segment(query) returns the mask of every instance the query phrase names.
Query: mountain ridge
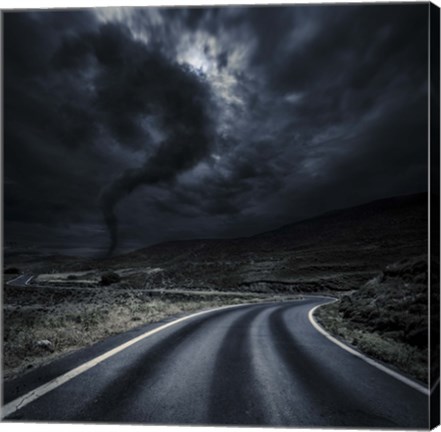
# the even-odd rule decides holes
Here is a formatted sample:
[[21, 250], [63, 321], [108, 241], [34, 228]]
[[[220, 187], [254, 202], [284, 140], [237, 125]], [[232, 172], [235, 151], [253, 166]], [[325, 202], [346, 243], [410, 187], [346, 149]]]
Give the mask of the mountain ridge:
[[199, 238], [180, 240], [173, 240], [157, 243], [129, 252], [123, 255], [130, 255], [139, 253], [143, 253], [163, 247], [189, 245], [203, 243], [233, 243], [244, 242], [261, 239], [305, 224], [316, 223], [328, 218], [337, 218], [348, 213], [359, 212], [363, 210], [374, 210], [375, 206], [385, 209], [390, 209], [398, 204], [401, 206], [418, 206], [427, 207], [428, 197], [427, 192], [396, 196], [375, 200], [351, 207], [347, 207], [331, 210], [317, 215], [310, 218], [303, 219], [266, 231], [248, 236], [227, 238]]
[[254, 236], [229, 239], [196, 239], [160, 243], [130, 253], [123, 256], [110, 258], [101, 263], [118, 269], [129, 266], [156, 268], [162, 270], [146, 277], [145, 286], [171, 288], [231, 290], [244, 289], [259, 292], [288, 291], [292, 292], [309, 291], [350, 290], [356, 288], [390, 264], [408, 258], [425, 255], [427, 251], [428, 227], [427, 194], [423, 193], [378, 200], [351, 208], [343, 209], [291, 224]]

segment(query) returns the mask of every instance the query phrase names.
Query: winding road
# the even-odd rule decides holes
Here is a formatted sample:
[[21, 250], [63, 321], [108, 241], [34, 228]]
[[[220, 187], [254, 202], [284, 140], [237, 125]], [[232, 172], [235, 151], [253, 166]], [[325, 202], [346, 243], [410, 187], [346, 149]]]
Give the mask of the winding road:
[[309, 313], [314, 307], [330, 300], [318, 297], [306, 297], [302, 300], [288, 302], [245, 305], [219, 309], [153, 325], [147, 325], [122, 335], [116, 336], [31, 372], [4, 385], [4, 415], [7, 420], [132, 423], [198, 425], [233, 425], [311, 427], [428, 428], [428, 397], [425, 392], [413, 387], [343, 349], [317, 330], [310, 320]]
[[28, 286], [31, 281], [34, 277], [34, 276], [28, 274], [24, 274], [24, 275], [17, 276], [17, 277], [13, 279], [8, 281], [7, 284], [8, 285], [19, 287], [24, 287]]

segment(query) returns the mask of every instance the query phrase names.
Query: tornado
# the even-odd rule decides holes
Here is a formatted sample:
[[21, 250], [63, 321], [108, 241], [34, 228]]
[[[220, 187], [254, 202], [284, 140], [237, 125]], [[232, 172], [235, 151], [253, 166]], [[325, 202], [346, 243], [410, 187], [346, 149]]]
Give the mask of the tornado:
[[[131, 32], [121, 26], [107, 23], [102, 25], [98, 31], [92, 34], [88, 32], [65, 45], [69, 53], [78, 45], [77, 51], [83, 55], [95, 58], [95, 104], [99, 117], [100, 126], [116, 141], [129, 150], [134, 149], [138, 150], [145, 145], [147, 155], [140, 167], [127, 169], [104, 185], [100, 194], [99, 203], [109, 235], [108, 257], [113, 255], [118, 245], [118, 221], [116, 210], [118, 204], [140, 185], [151, 185], [173, 181], [179, 173], [190, 169], [207, 156], [214, 141], [214, 124], [211, 113], [214, 104], [210, 86], [204, 76], [164, 55], [158, 45], [149, 46], [133, 38]], [[164, 138], [159, 142], [152, 143], [148, 118], [154, 118], [156, 128], [161, 131]]]
[[[161, 46], [153, 42], [148, 43], [135, 38], [129, 28], [119, 23], [102, 23], [95, 31], [88, 30], [73, 37], [66, 37], [54, 57], [54, 65], [67, 72], [75, 72], [71, 79], [77, 79], [79, 71], [90, 82], [87, 88], [91, 99], [96, 125], [102, 139], [108, 137], [128, 151], [134, 150], [138, 155], [144, 146], [146, 156], [139, 167], [127, 169], [107, 182], [102, 188], [98, 201], [109, 233], [108, 257], [113, 254], [118, 246], [118, 221], [116, 210], [119, 203], [140, 185], [150, 185], [173, 181], [179, 173], [190, 169], [207, 156], [214, 141], [215, 130], [212, 112], [214, 104], [211, 88], [205, 76], [165, 54]], [[152, 143], [151, 121], [155, 124], [156, 138]], [[87, 74], [79, 66], [85, 64], [90, 68]]]
[[173, 181], [178, 174], [192, 168], [209, 154], [211, 138], [207, 127], [208, 123], [199, 130], [183, 133], [179, 136], [174, 136], [162, 143], [154, 154], [145, 160], [141, 168], [126, 170], [122, 175], [104, 189], [101, 196], [101, 206], [106, 224], [109, 232], [110, 241], [107, 256], [112, 256], [118, 244], [118, 220], [115, 211], [117, 206], [120, 201], [141, 185], [151, 185]]

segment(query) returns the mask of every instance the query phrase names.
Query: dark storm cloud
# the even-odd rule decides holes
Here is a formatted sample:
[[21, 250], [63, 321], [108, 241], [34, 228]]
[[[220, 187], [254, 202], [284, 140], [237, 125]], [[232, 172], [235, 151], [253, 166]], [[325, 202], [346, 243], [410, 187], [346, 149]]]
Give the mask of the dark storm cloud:
[[[15, 181], [11, 186], [5, 185], [5, 220], [31, 220], [52, 223], [64, 220], [62, 213], [68, 218], [78, 219], [90, 203], [91, 196], [87, 197], [87, 192], [94, 189], [95, 180], [87, 164], [90, 153], [89, 146], [94, 127], [87, 114], [88, 97], [81, 84], [58, 75], [52, 68], [51, 59], [62, 33], [90, 26], [94, 21], [87, 13], [62, 13], [30, 14], [16, 13], [4, 14], [4, 111], [5, 175]], [[87, 178], [88, 188], [81, 192], [83, 184], [77, 181], [83, 177]]]
[[[248, 116], [247, 124], [234, 131], [234, 138], [240, 142], [233, 151], [225, 151], [224, 159], [231, 157], [230, 174], [205, 183], [199, 195], [206, 204], [206, 197], [226, 197], [232, 217], [254, 207], [267, 219], [280, 213], [280, 221], [287, 222], [296, 217], [322, 211], [324, 207], [344, 206], [381, 196], [424, 190], [426, 178], [427, 82], [427, 8], [420, 5], [392, 6], [370, 6], [273, 8], [236, 9], [234, 14], [224, 13], [225, 29], [242, 29], [248, 50], [247, 76], [239, 75], [242, 84], [238, 88], [246, 104], [241, 115]], [[251, 156], [247, 149], [255, 145], [263, 134], [270, 138], [270, 154], [257, 153]], [[259, 167], [248, 182], [239, 174], [244, 170], [236, 156], [241, 153], [248, 158], [248, 166]], [[206, 19], [198, 18], [199, 29], [216, 35], [216, 28]], [[264, 185], [269, 179], [260, 172], [266, 167], [276, 181], [267, 189]], [[272, 207], [274, 194], [279, 194], [279, 206]], [[241, 45], [241, 39], [234, 38], [234, 43]], [[230, 205], [239, 201], [241, 206]]]
[[[187, 68], [170, 61], [159, 52], [150, 50], [143, 44], [134, 40], [129, 32], [124, 26], [116, 24], [105, 24], [93, 29], [63, 37], [60, 44], [47, 59], [48, 64], [43, 64], [42, 70], [52, 73], [53, 84], [59, 79], [69, 83], [77, 91], [85, 85], [91, 89], [89, 95], [83, 95], [82, 105], [78, 96], [67, 103], [57, 103], [41, 111], [39, 105], [43, 105], [49, 101], [38, 99], [44, 92], [32, 91], [30, 96], [35, 98], [28, 110], [21, 108], [20, 117], [27, 117], [28, 126], [44, 127], [50, 123], [50, 119], [58, 119], [46, 132], [58, 139], [60, 146], [81, 145], [91, 145], [98, 127], [107, 129], [118, 142], [128, 147], [144, 147], [148, 149], [155, 145], [144, 122], [151, 117], [166, 134], [140, 166], [126, 170], [116, 179], [111, 175], [101, 197], [105, 218], [112, 235], [110, 252], [116, 247], [116, 218], [114, 209], [119, 200], [143, 183], [151, 184], [171, 180], [180, 172], [190, 168], [206, 154], [213, 140], [208, 109], [209, 92], [205, 83]], [[49, 213], [40, 215], [43, 219], [50, 214], [56, 218], [68, 208], [63, 202], [44, 203]], [[45, 157], [51, 157], [47, 149], [41, 148], [38, 152]], [[38, 73], [26, 71], [35, 82]], [[14, 208], [14, 199], [10, 197], [10, 207]], [[50, 170], [45, 172], [50, 178], [53, 174]], [[28, 97], [22, 92], [21, 96], [23, 101]], [[15, 138], [20, 133], [12, 132]], [[13, 219], [17, 219], [17, 214], [12, 214]]]
[[117, 8], [72, 12], [6, 13], [5, 18], [5, 197], [5, 218], [16, 224], [59, 225], [60, 235], [64, 226], [83, 225], [98, 232], [101, 223], [100, 204], [111, 227], [118, 214], [123, 242], [133, 245], [177, 238], [227, 236], [251, 234], [334, 208], [353, 205], [377, 198], [426, 190], [427, 163], [427, 4], [368, 5], [199, 8]]

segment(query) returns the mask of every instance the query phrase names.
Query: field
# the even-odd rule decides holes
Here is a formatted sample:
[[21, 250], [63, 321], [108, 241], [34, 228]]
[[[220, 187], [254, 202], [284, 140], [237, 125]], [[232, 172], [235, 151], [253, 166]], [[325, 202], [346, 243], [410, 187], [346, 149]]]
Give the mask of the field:
[[427, 379], [427, 225], [427, 194], [421, 194], [378, 201], [357, 207], [333, 212], [252, 237], [232, 239], [206, 239], [163, 243], [113, 258], [93, 259], [61, 256], [5, 255], [4, 282], [17, 276], [13, 272], [35, 276], [30, 285], [17, 287], [4, 284], [3, 297], [4, 337], [4, 373], [7, 378], [75, 349], [142, 324], [182, 313], [228, 304], [289, 299], [304, 294], [329, 294], [341, 298], [340, 302], [319, 309], [318, 317], [325, 328], [373, 357], [389, 363], [423, 381]]

